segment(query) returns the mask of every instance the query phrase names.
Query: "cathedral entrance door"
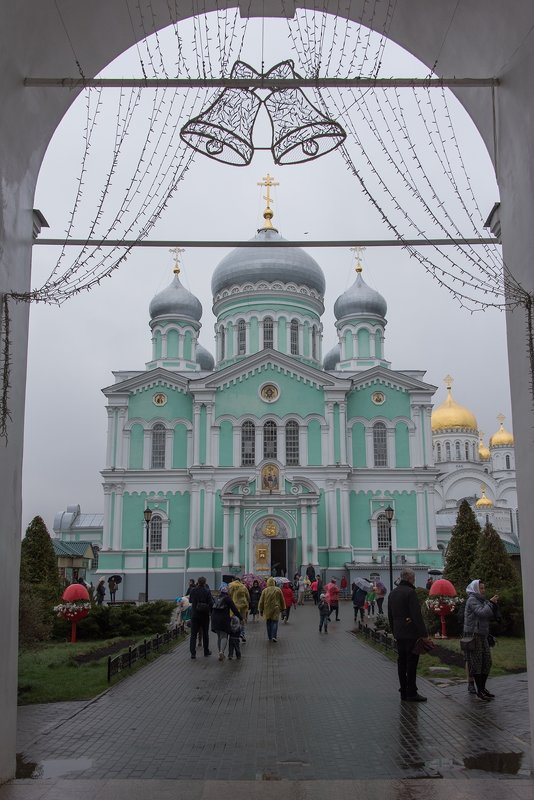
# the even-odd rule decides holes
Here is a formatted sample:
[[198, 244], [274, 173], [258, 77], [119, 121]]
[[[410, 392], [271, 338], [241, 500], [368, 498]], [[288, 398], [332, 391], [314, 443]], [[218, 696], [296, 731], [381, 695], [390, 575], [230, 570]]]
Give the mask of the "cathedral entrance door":
[[286, 576], [287, 572], [287, 540], [283, 539], [284, 540], [271, 540], [271, 574], [274, 576]]

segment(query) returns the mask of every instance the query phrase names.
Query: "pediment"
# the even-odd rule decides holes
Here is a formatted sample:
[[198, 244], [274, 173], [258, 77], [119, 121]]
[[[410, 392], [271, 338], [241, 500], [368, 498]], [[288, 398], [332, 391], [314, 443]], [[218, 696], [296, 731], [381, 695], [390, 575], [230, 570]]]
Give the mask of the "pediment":
[[160, 367], [150, 370], [145, 370], [133, 375], [108, 387], [101, 390], [106, 396], [110, 397], [114, 395], [126, 395], [136, 394], [141, 391], [158, 387], [178, 390], [184, 393], [188, 393], [189, 379], [179, 373], [170, 371]]
[[395, 389], [403, 391], [428, 393], [432, 395], [436, 392], [438, 387], [427, 383], [412, 375], [399, 371], [387, 369], [381, 366], [376, 366], [367, 370], [358, 372], [351, 374], [353, 389], [361, 389], [370, 387], [374, 385], [379, 384]]

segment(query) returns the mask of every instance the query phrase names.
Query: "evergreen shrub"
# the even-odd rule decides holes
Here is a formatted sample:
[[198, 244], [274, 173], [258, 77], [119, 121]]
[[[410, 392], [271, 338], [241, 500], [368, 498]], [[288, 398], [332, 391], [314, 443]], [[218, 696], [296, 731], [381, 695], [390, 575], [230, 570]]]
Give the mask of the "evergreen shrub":
[[[160, 633], [164, 631], [176, 606], [174, 602], [161, 600], [140, 605], [94, 605], [88, 616], [77, 624], [77, 636], [79, 640], [92, 640], [107, 639], [115, 637], [127, 637], [138, 635], [150, 635]], [[56, 618], [54, 624], [54, 638], [58, 640], [68, 639], [70, 635], [70, 623], [60, 618]]]

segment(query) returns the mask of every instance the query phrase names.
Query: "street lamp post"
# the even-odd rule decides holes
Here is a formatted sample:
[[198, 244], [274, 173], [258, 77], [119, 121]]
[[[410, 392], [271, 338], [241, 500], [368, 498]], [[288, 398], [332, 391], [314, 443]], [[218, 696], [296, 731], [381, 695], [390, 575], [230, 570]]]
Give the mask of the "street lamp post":
[[388, 524], [388, 540], [389, 562], [389, 573], [390, 591], [394, 590], [393, 589], [393, 577], [392, 554], [392, 535], [391, 531], [392, 527], [392, 520], [394, 516], [394, 509], [389, 505], [384, 511]]
[[144, 511], [144, 517], [146, 528], [146, 552], [145, 575], [145, 602], [148, 602], [149, 557], [150, 524], [151, 519], [153, 511], [148, 507]]

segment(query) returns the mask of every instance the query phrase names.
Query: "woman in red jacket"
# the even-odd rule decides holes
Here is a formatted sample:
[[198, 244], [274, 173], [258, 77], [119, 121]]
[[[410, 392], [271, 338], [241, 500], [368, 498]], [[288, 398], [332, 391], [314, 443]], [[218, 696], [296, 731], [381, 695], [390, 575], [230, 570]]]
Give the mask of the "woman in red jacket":
[[285, 609], [282, 613], [282, 618], [284, 623], [288, 623], [290, 611], [293, 604], [293, 589], [290, 583], [288, 582], [282, 585], [282, 592], [284, 599], [285, 605]]

